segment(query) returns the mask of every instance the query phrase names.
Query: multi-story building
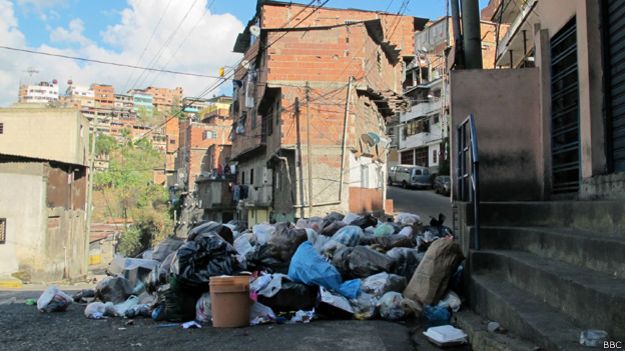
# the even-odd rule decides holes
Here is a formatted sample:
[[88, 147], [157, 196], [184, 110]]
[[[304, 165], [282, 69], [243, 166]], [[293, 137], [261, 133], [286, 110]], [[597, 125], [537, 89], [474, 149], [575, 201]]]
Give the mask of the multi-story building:
[[[348, 212], [384, 211], [387, 147], [389, 142], [385, 136], [385, 118], [393, 116], [409, 105], [402, 95], [403, 66], [414, 58], [414, 32], [423, 28], [426, 21], [412, 17], [368, 11], [322, 8], [315, 11], [295, 28], [283, 26], [293, 14], [303, 10], [305, 5], [273, 1], [259, 3], [257, 13], [244, 32], [239, 35], [233, 51], [245, 54], [243, 64], [236, 68], [232, 113], [234, 120], [232, 158], [237, 165], [237, 186], [244, 190], [235, 192], [239, 207], [239, 216], [247, 221], [248, 225], [269, 220], [292, 220], [296, 217], [321, 215], [333, 210]], [[250, 25], [259, 25], [263, 32], [258, 38], [250, 32]]]
[[87, 274], [88, 247], [89, 243], [86, 220], [88, 180], [91, 176], [88, 170], [89, 148], [89, 122], [75, 109], [27, 107], [0, 109], [0, 258], [0, 276], [9, 276], [17, 272], [35, 282], [85, 278]]
[[173, 109], [180, 108], [182, 101], [183, 94], [183, 90], [181, 87], [177, 87], [174, 89], [154, 87], [151, 86], [144, 89], [145, 93], [152, 96], [153, 100], [152, 102], [156, 111], [167, 111]]
[[105, 84], [91, 84], [91, 90], [93, 90], [96, 108], [103, 109], [108, 109], [112, 110], [115, 100], [115, 94], [113, 86]]
[[167, 118], [164, 128], [164, 133], [166, 140], [165, 169], [165, 173], [167, 177], [167, 186], [170, 187], [182, 183], [182, 179], [179, 181], [176, 177], [176, 161], [179, 147], [180, 127], [180, 122], [178, 118]]
[[[404, 94], [411, 102], [411, 108], [400, 115], [399, 123], [393, 130], [393, 134], [397, 137], [399, 154], [397, 160], [398, 164], [418, 165], [430, 168], [431, 173], [441, 173], [449, 174], [449, 93], [446, 51], [452, 45], [454, 36], [451, 23], [451, 17], [443, 17], [431, 23], [421, 32], [415, 34], [415, 45], [416, 59], [407, 66], [406, 79], [404, 83]], [[495, 23], [487, 21], [482, 21], [481, 25], [484, 68], [493, 68], [493, 59], [496, 46], [495, 37]]]
[[81, 110], [92, 110], [95, 106], [95, 100], [94, 91], [89, 87], [85, 86], [77, 85], [70, 79], [67, 83], [67, 87], [65, 95], [66, 99], [70, 106], [77, 108]]
[[127, 120], [136, 118], [136, 114], [134, 106], [134, 97], [130, 95], [120, 94], [115, 94], [115, 99], [113, 111], [113, 117], [116, 119], [122, 119]]
[[45, 82], [43, 81], [37, 84], [32, 85], [28, 84], [20, 85], [19, 92], [18, 103], [26, 103], [47, 104], [59, 100], [59, 88], [58, 83], [56, 79], [51, 82]]
[[131, 95], [133, 98], [133, 107], [136, 115], [141, 118], [147, 118], [152, 117], [154, 112], [153, 97], [142, 90], [135, 89], [128, 91], [128, 95]]

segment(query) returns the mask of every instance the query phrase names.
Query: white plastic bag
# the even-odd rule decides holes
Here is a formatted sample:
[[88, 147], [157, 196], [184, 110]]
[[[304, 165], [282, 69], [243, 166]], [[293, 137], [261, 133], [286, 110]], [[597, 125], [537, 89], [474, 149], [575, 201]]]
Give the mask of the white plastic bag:
[[405, 312], [401, 304], [403, 298], [401, 294], [396, 292], [386, 292], [379, 301], [378, 305], [381, 318], [388, 320], [398, 320], [404, 318]]
[[258, 224], [253, 226], [253, 231], [256, 241], [256, 243], [261, 245], [266, 243], [270, 240], [272, 235], [275, 231], [275, 227], [271, 225], [267, 224]]
[[37, 307], [39, 311], [44, 312], [61, 312], [66, 310], [72, 300], [71, 296], [63, 292], [54, 285], [49, 285], [44, 291], [37, 301]]
[[249, 252], [253, 250], [253, 247], [246, 236], [241, 236], [234, 240], [233, 246], [239, 255], [244, 256]]
[[140, 301], [138, 297], [133, 295], [134, 296], [127, 297], [129, 298], [125, 301], [121, 303], [117, 304], [114, 305], [114, 308], [116, 316], [120, 317], [124, 317], [126, 313], [126, 311], [134, 306], [138, 305]]
[[401, 225], [412, 225], [416, 223], [420, 222], [420, 218], [418, 215], [409, 213], [399, 212], [394, 216], [395, 222]]
[[86, 318], [93, 319], [100, 319], [106, 316], [115, 316], [116, 312], [113, 303], [109, 302], [105, 303], [101, 302], [92, 302], [87, 305], [84, 312]]
[[195, 320], [201, 323], [206, 324], [210, 323], [212, 318], [210, 293], [206, 292], [208, 293], [203, 293], [196, 303], [196, 316]]
[[353, 213], [349, 213], [343, 218], [343, 222], [347, 224], [348, 225], [352, 223], [354, 221], [363, 217]]
[[258, 302], [254, 302], [250, 309], [250, 325], [257, 325], [267, 323], [275, 320], [276, 316], [271, 308], [262, 304]]
[[438, 304], [438, 306], [442, 307], [449, 308], [455, 313], [459, 311], [462, 303], [460, 298], [457, 294], [452, 291], [449, 291], [445, 297], [440, 300]]

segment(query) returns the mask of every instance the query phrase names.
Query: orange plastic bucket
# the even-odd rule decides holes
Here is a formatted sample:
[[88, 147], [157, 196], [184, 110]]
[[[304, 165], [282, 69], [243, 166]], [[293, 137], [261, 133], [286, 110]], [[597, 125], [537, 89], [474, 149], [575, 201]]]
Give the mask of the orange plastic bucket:
[[211, 303], [212, 321], [213, 327], [219, 327], [228, 328], [248, 326], [249, 322], [251, 301], [249, 297], [249, 276], [217, 276], [210, 278], [209, 283], [210, 287]]

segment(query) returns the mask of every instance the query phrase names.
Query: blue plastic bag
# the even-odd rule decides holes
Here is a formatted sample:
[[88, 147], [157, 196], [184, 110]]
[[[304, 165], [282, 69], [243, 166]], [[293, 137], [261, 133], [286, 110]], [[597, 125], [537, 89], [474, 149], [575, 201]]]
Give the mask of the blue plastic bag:
[[451, 314], [448, 308], [439, 306], [425, 305], [423, 312], [425, 317], [428, 321], [430, 326], [436, 326], [441, 325], [448, 324], [451, 318]]
[[363, 234], [363, 230], [357, 226], [349, 225], [340, 229], [332, 236], [332, 240], [336, 241], [346, 246], [352, 247], [358, 245], [360, 238]]
[[340, 274], [336, 268], [322, 258], [315, 250], [312, 244], [308, 240], [299, 246], [292, 258], [289, 267], [288, 276], [292, 281], [310, 285], [318, 285], [330, 290], [335, 291], [350, 299], [356, 298], [360, 292], [360, 287], [361, 281], [357, 279], [343, 282]]

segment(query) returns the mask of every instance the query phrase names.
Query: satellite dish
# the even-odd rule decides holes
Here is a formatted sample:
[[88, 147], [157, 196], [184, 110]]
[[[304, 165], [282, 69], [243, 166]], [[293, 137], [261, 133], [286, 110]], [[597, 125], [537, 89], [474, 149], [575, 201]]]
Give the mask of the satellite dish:
[[249, 69], [249, 65], [250, 65], [249, 61], [244, 59], [244, 60], [241, 61], [241, 66], [246, 69]]
[[377, 134], [370, 132], [361, 135], [361, 140], [369, 146], [371, 147], [375, 145], [380, 142], [380, 138]]
[[259, 26], [255, 25], [254, 25], [250, 27], [249, 30], [252, 35], [258, 37], [261, 33], [261, 28]]

